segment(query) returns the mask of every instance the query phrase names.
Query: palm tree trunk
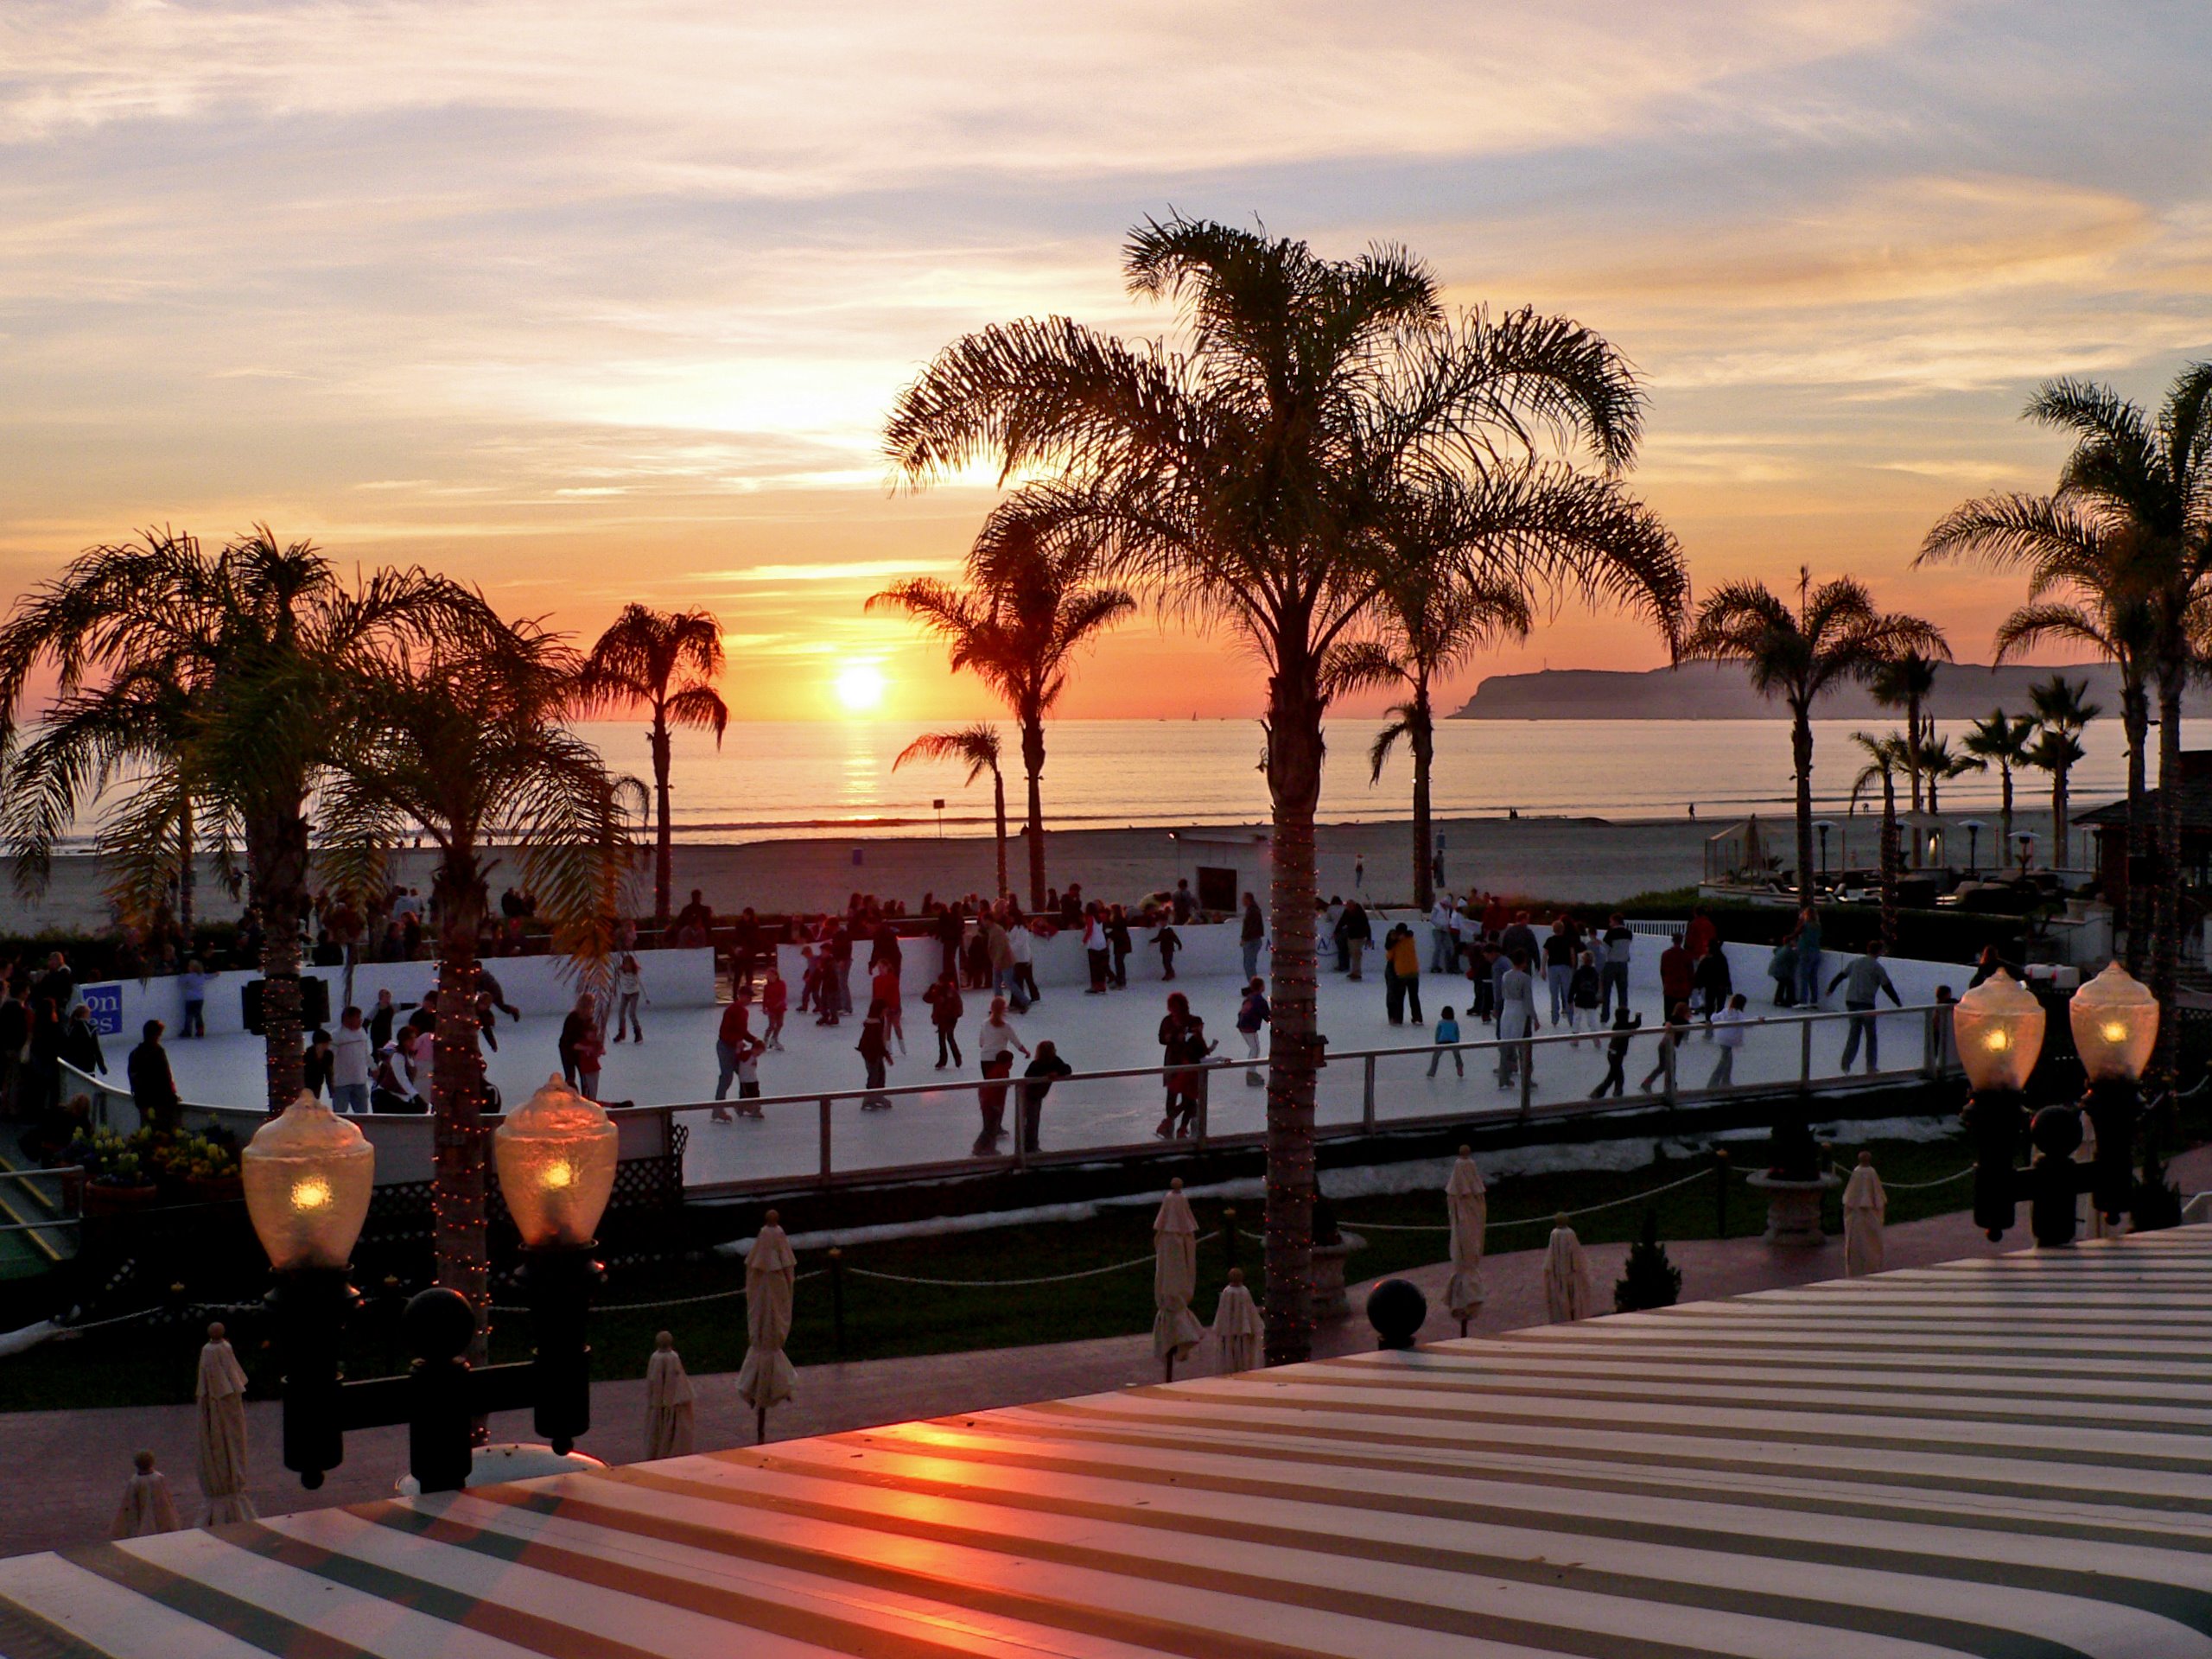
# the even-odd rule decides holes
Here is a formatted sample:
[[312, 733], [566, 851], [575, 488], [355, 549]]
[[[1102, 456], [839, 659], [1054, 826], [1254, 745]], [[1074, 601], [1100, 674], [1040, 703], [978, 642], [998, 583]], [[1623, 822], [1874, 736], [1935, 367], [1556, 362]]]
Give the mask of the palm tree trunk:
[[2157, 841], [2150, 987], [2162, 1010], [2153, 1072], [2169, 1089], [2177, 1081], [2179, 1028], [2175, 1000], [2177, 983], [2181, 934], [2181, 812], [2180, 792], [2182, 698], [2190, 664], [2183, 661], [2162, 664], [2159, 674], [2158, 795], [2156, 818]]
[[1041, 775], [1046, 757], [1040, 711], [1027, 709], [1021, 711], [1022, 751], [1027, 788], [1027, 824], [1030, 902], [1032, 912], [1041, 912], [1045, 906], [1046, 866], [1041, 798]]
[[305, 820], [296, 811], [268, 814], [247, 824], [251, 896], [262, 923], [262, 1007], [267, 1097], [270, 1112], [281, 1111], [302, 1092], [304, 1074], [302, 1038], [299, 931], [307, 897], [308, 853]]
[[188, 951], [195, 922], [196, 855], [194, 817], [189, 798], [181, 802], [178, 823], [178, 840], [179, 849], [177, 922]]
[[2055, 872], [2065, 862], [2070, 826], [2069, 810], [2069, 772], [2071, 767], [2061, 766], [2053, 770], [2052, 800], [2052, 840], [2048, 856], [2048, 866]]
[[664, 707], [656, 701], [650, 741], [655, 777], [657, 817], [655, 862], [655, 920], [657, 927], [666, 930], [671, 915], [672, 879], [672, 842], [671, 780], [671, 744]]
[[1999, 760], [2001, 786], [2000, 824], [2001, 837], [1997, 862], [2000, 875], [2008, 866], [2009, 850], [2012, 842], [2015, 813], [2013, 773], [2011, 763]]
[[485, 1075], [474, 1006], [480, 976], [475, 948], [484, 906], [472, 855], [463, 852], [458, 870], [450, 854], [438, 881], [441, 914], [439, 992], [433, 1071], [435, 1097], [434, 1242], [437, 1283], [462, 1294], [477, 1311], [479, 1327], [467, 1355], [473, 1365], [485, 1363], [490, 1317], [488, 1250], [486, 1242], [486, 1135], [484, 1128]]
[[[1908, 725], [1906, 760], [1910, 779], [1910, 808], [1916, 820], [1923, 809], [1921, 699], [1916, 695], [1907, 700]], [[1916, 834], [1912, 863], [1917, 868], [1920, 862], [1918, 837]]]
[[1884, 810], [1881, 836], [1880, 932], [1885, 951], [1894, 947], [1897, 928], [1897, 894], [1899, 868], [1899, 824], [1897, 798], [1893, 778], [1886, 772], [1883, 774]]
[[1266, 1360], [1269, 1365], [1301, 1363], [1310, 1357], [1313, 1322], [1312, 1292], [1313, 1217], [1316, 1188], [1314, 1144], [1317, 1036], [1314, 817], [1319, 791], [1324, 747], [1316, 666], [1301, 652], [1285, 652], [1269, 689], [1267, 765], [1273, 815], [1271, 1004], [1266, 1166], [1264, 1325]]
[[2146, 798], [2147, 746], [2149, 718], [2147, 690], [2139, 679], [2131, 677], [2122, 683], [2122, 717], [2128, 752], [2126, 795], [2126, 967], [2130, 974], [2140, 979], [2150, 945], [2152, 889], [2144, 879], [2149, 868], [2153, 834]]
[[1007, 829], [1005, 791], [1002, 772], [995, 762], [991, 767], [994, 784], [996, 861], [996, 892], [1001, 895], [1007, 891]]
[[1425, 914], [1435, 900], [1431, 859], [1432, 840], [1432, 787], [1433, 739], [1428, 683], [1425, 673], [1416, 680], [1408, 735], [1413, 760], [1413, 826], [1414, 890], [1416, 907]]
[[1814, 839], [1811, 779], [1814, 747], [1808, 706], [1792, 702], [1792, 745], [1796, 788], [1796, 831], [1798, 894], [1801, 906], [1808, 907], [1815, 904]]

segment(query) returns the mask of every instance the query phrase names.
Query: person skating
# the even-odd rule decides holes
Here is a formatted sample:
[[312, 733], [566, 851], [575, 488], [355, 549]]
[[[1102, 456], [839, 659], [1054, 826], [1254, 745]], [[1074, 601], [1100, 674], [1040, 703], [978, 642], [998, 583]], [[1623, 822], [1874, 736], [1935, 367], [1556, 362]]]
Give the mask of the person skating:
[[1719, 1047], [1719, 1056], [1706, 1084], [1708, 1089], [1719, 1089], [1732, 1085], [1734, 1061], [1747, 1036], [1745, 1027], [1751, 1019], [1746, 1011], [1747, 999], [1743, 994], [1732, 994], [1727, 1001], [1712, 1018], [1711, 1031]]
[[1437, 1075], [1440, 1062], [1448, 1052], [1458, 1076], [1465, 1077], [1464, 1058], [1457, 1046], [1462, 1038], [1453, 1008], [1447, 1007], [1443, 1007], [1433, 1033], [1434, 1049], [1426, 1074], [1432, 1079]]
[[861, 1102], [861, 1110], [889, 1109], [893, 1103], [880, 1091], [887, 1086], [887, 1069], [892, 1059], [887, 1033], [888, 1020], [886, 1009], [880, 1000], [872, 1000], [863, 1020], [856, 1049], [864, 1061], [867, 1092]]
[[1870, 940], [1861, 954], [1828, 981], [1826, 989], [1831, 993], [1842, 987], [1844, 1007], [1852, 1013], [1840, 1062], [1840, 1070], [1849, 1072], [1864, 1035], [1868, 1073], [1878, 1070], [1878, 1021], [1875, 1011], [1879, 995], [1886, 994], [1896, 1006], [1902, 1007], [1901, 998], [1881, 962], [1883, 946], [1878, 939]]
[[1618, 1097], [1624, 1094], [1625, 1087], [1624, 1068], [1627, 1056], [1632, 1042], [1631, 1033], [1642, 1027], [1642, 1015], [1633, 1014], [1624, 1002], [1615, 1010], [1611, 1027], [1612, 1034], [1606, 1043], [1607, 1071], [1589, 1097], [1593, 1100], [1603, 1098], [1609, 1093]]
[[718, 1072], [714, 1098], [716, 1103], [709, 1117], [712, 1122], [731, 1122], [730, 1115], [722, 1103], [732, 1079], [738, 1074], [741, 1058], [752, 1039], [749, 1021], [750, 992], [740, 986], [720, 1018], [715, 1046]]
[[938, 1056], [935, 1069], [962, 1065], [964, 1060], [957, 1041], [957, 1024], [964, 1012], [964, 1003], [955, 973], [947, 970], [924, 994], [924, 1001], [929, 1007], [931, 1024], [937, 1038]]
[[1042, 1107], [1054, 1081], [1073, 1074], [1073, 1068], [1058, 1054], [1056, 1045], [1049, 1039], [1042, 1039], [1025, 1071], [1021, 1090], [1021, 1103], [1018, 1143], [1025, 1156], [1039, 1152]]
[[1519, 1079], [1522, 1067], [1527, 1067], [1533, 1083], [1533, 1050], [1529, 1039], [1536, 1028], [1535, 982], [1527, 955], [1518, 952], [1505, 959], [1508, 964], [1499, 982], [1499, 1034], [1502, 1040], [1497, 1080], [1500, 1088], [1510, 1087]]
[[979, 1030], [976, 1041], [981, 1070], [986, 1083], [977, 1090], [982, 1128], [972, 1150], [978, 1156], [993, 1155], [1004, 1133], [1004, 1112], [1007, 1088], [1003, 1080], [1010, 1076], [1015, 1051], [1028, 1058], [1031, 1052], [1007, 1020], [1006, 999], [994, 996], [985, 1021]]
[[1271, 1022], [1271, 1009], [1262, 981], [1255, 976], [1249, 978], [1236, 1021], [1236, 1029], [1245, 1040], [1249, 1062], [1246, 1073], [1247, 1086], [1264, 1086], [1265, 1076], [1256, 1066], [1262, 1053], [1261, 1031]]
[[615, 1004], [612, 1041], [615, 1044], [624, 1043], [626, 1034], [638, 1044], [644, 1040], [639, 1013], [640, 1004], [645, 1001], [640, 968], [634, 956], [625, 953], [619, 961], [615, 982]]

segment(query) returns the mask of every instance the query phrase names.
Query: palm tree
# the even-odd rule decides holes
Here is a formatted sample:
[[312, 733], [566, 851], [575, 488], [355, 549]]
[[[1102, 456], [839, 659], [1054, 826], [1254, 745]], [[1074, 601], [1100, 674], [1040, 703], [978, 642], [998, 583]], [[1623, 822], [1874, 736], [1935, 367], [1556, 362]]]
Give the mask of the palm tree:
[[1926, 785], [1927, 811], [1931, 817], [1940, 817], [1941, 810], [1939, 797], [1940, 785], [1972, 772], [1986, 772], [1987, 761], [1970, 753], [1954, 753], [1947, 737], [1925, 737], [1918, 747], [1916, 763]]
[[2000, 775], [2001, 794], [1999, 865], [2001, 871], [2012, 841], [2014, 820], [2014, 782], [2016, 772], [2032, 764], [2028, 755], [2037, 724], [2031, 716], [2010, 716], [2000, 708], [1974, 723], [1961, 744], [1967, 753], [1997, 768]]
[[594, 644], [582, 669], [582, 685], [586, 704], [594, 708], [645, 708], [650, 713], [649, 744], [653, 765], [656, 826], [654, 879], [656, 925], [664, 929], [670, 921], [672, 883], [672, 834], [671, 808], [671, 728], [681, 725], [711, 731], [719, 748], [729, 718], [728, 708], [713, 683], [725, 666], [721, 627], [715, 616], [703, 610], [666, 613], [634, 602], [627, 606]]
[[[103, 683], [122, 695], [164, 677], [184, 691], [171, 734], [135, 758], [152, 760], [151, 784], [131, 793], [121, 821], [172, 834], [210, 822], [241, 842], [251, 900], [260, 914], [267, 1098], [273, 1111], [291, 1102], [302, 1086], [298, 950], [309, 874], [308, 804], [339, 734], [329, 711], [360, 664], [432, 638], [474, 639], [490, 615], [475, 594], [419, 569], [381, 570], [348, 588], [310, 542], [280, 544], [263, 525], [210, 556], [192, 537], [149, 531], [138, 542], [91, 549], [56, 579], [20, 601], [0, 636], [0, 807], [16, 853], [19, 878], [37, 881], [55, 836], [96, 798], [104, 759], [95, 742], [72, 758], [49, 750], [35, 772], [18, 777], [29, 683], [41, 663], [54, 666], [65, 702]], [[157, 893], [166, 853], [125, 865], [124, 878]], [[149, 790], [170, 793], [168, 809]]]
[[[1096, 552], [1103, 570], [1155, 595], [1173, 613], [1227, 629], [1266, 672], [1265, 766], [1273, 806], [1273, 1006], [1268, 1106], [1267, 1356], [1274, 1363], [1310, 1353], [1315, 1030], [1313, 812], [1320, 783], [1331, 657], [1378, 603], [1389, 511], [1411, 481], [1455, 486], [1467, 531], [1444, 556], [1468, 569], [1574, 582], [1583, 593], [1643, 609], [1672, 641], [1687, 584], [1672, 537], [1610, 478], [1634, 456], [1642, 397], [1630, 368], [1602, 338], [1571, 321], [1522, 312], [1446, 318], [1428, 269], [1395, 248], [1332, 261], [1295, 241], [1181, 218], [1138, 226], [1125, 248], [1130, 290], [1179, 305], [1182, 343], [1135, 344], [1059, 317], [991, 327], [950, 345], [901, 396], [887, 424], [887, 450], [907, 479], [924, 483], [988, 455], [1021, 486], [986, 525], [985, 540], [1035, 535]], [[1605, 476], [1589, 476], [1535, 448], [1554, 439], [1558, 454], [1586, 454]]]
[[1005, 704], [1019, 725], [1027, 787], [1030, 905], [1043, 908], [1046, 885], [1041, 781], [1046, 755], [1043, 722], [1065, 690], [1077, 653], [1135, 608], [1128, 593], [1096, 581], [1094, 555], [1079, 546], [1052, 546], [1027, 526], [1009, 519], [972, 551], [964, 589], [930, 578], [912, 578], [870, 596], [866, 607], [895, 607], [948, 642], [952, 669], [973, 671]]
[[1412, 849], [1415, 905], [1425, 912], [1434, 900], [1432, 871], [1432, 785], [1434, 746], [1433, 686], [1463, 668], [1477, 652], [1501, 640], [1525, 639], [1533, 626], [1533, 609], [1525, 586], [1499, 575], [1467, 574], [1440, 552], [1454, 531], [1448, 518], [1433, 515], [1449, 501], [1432, 494], [1418, 510], [1398, 515], [1388, 540], [1388, 554], [1377, 608], [1388, 633], [1382, 639], [1354, 642], [1343, 652], [1333, 666], [1335, 687], [1378, 683], [1403, 689], [1407, 696], [1387, 710], [1390, 719], [1370, 748], [1370, 785], [1378, 782], [1389, 754], [1402, 738], [1413, 760]]
[[2085, 701], [2088, 681], [2069, 682], [2062, 674], [2031, 687], [2029, 696], [2037, 728], [2037, 739], [2030, 753], [2030, 762], [2052, 777], [2052, 840], [2049, 860], [2051, 869], [2058, 869], [2067, 856], [2070, 826], [2068, 804], [2070, 770], [2087, 753], [2078, 740], [2088, 724], [2103, 712], [2100, 707]]
[[1838, 577], [1813, 588], [1808, 572], [1801, 569], [1798, 602], [1794, 609], [1756, 579], [1726, 583], [1705, 599], [1682, 653], [1687, 657], [1745, 664], [1755, 690], [1783, 702], [1790, 711], [1796, 802], [1796, 855], [1800, 905], [1814, 904], [1812, 772], [1814, 747], [1811, 722], [1813, 706], [1821, 696], [1844, 683], [1870, 681], [1891, 662], [1911, 652], [1948, 659], [1949, 648], [1935, 626], [1907, 613], [1880, 612], [1865, 587], [1852, 577]]
[[[1905, 713], [1904, 737], [1910, 786], [1910, 810], [1916, 817], [1923, 804], [1921, 753], [1933, 724], [1923, 725], [1923, 709], [1933, 693], [1937, 664], [1933, 657], [1916, 650], [1907, 650], [1883, 667], [1873, 676], [1870, 688], [1877, 702]], [[1920, 858], [1916, 836], [1911, 861], [1917, 867]]]
[[1007, 890], [1007, 836], [1005, 790], [1001, 768], [1001, 739], [996, 728], [988, 721], [979, 721], [961, 729], [925, 734], [907, 745], [893, 761], [893, 772], [908, 761], [948, 761], [967, 765], [965, 784], [972, 785], [986, 769], [993, 778], [996, 858], [996, 892], [1003, 895]]
[[1899, 734], [1876, 734], [1862, 732], [1853, 732], [1852, 741], [1864, 751], [1868, 760], [1853, 783], [1851, 798], [1854, 809], [1861, 792], [1878, 782], [1882, 795], [1883, 814], [1880, 837], [1880, 931], [1885, 950], [1895, 945], [1897, 929], [1897, 890], [1901, 863], [1896, 784], [1898, 773], [1910, 771], [1911, 746]]
[[603, 965], [612, 947], [632, 812], [643, 815], [643, 791], [633, 780], [612, 778], [597, 750], [564, 723], [580, 702], [582, 660], [555, 637], [526, 622], [504, 626], [484, 640], [377, 663], [344, 688], [334, 721], [345, 736], [324, 793], [334, 834], [324, 855], [339, 879], [376, 873], [401, 838], [420, 831], [435, 849], [431, 909], [438, 919], [438, 1001], [434, 1066], [437, 1210], [433, 1234], [440, 1283], [467, 1295], [478, 1309], [477, 1358], [489, 1327], [489, 1279], [485, 1234], [485, 1076], [476, 1009], [479, 934], [488, 913], [489, 845], [506, 842], [553, 932], [555, 946], [588, 969]]

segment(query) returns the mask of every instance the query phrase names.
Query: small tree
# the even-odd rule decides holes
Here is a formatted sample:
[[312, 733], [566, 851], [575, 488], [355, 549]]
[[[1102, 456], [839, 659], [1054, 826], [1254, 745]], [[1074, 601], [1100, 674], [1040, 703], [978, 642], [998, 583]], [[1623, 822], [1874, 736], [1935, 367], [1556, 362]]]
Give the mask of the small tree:
[[2038, 736], [2029, 755], [2031, 764], [2050, 773], [2051, 779], [2052, 842], [2049, 850], [2049, 865], [2056, 871], [2068, 856], [2069, 832], [2069, 797], [2070, 771], [2087, 753], [2079, 740], [2087, 725], [2102, 713], [2101, 707], [2086, 701], [2088, 681], [2069, 682], [2062, 675], [2054, 675], [2051, 679], [2030, 688], [2031, 704], [2038, 725]]
[[1998, 767], [2001, 781], [2000, 842], [1997, 863], [2001, 873], [2012, 836], [2015, 813], [2014, 783], [2016, 772], [2032, 764], [2030, 755], [2036, 724], [2031, 716], [2010, 716], [2000, 708], [1984, 719], [1978, 720], [1962, 742], [1966, 752]]
[[957, 730], [925, 734], [907, 745], [893, 761], [893, 771], [911, 760], [950, 761], [967, 765], [965, 783], [971, 785], [986, 769], [993, 778], [996, 856], [996, 894], [1002, 896], [1007, 892], [1007, 840], [1006, 803], [1001, 763], [1001, 739], [996, 728], [986, 721]]
[[1617, 1312], [1629, 1313], [1672, 1306], [1679, 1300], [1681, 1284], [1681, 1271], [1672, 1264], [1664, 1245], [1658, 1241], [1656, 1210], [1647, 1210], [1640, 1239], [1631, 1246], [1624, 1264], [1624, 1276], [1617, 1282], [1614, 1295]]
[[1895, 947], [1897, 919], [1897, 886], [1900, 871], [1899, 836], [1896, 784], [1897, 777], [1909, 765], [1906, 746], [1901, 737], [1856, 732], [1852, 740], [1870, 758], [1853, 785], [1852, 799], [1854, 808], [1861, 791], [1878, 784], [1882, 797], [1880, 844], [1880, 935], [1885, 949]]

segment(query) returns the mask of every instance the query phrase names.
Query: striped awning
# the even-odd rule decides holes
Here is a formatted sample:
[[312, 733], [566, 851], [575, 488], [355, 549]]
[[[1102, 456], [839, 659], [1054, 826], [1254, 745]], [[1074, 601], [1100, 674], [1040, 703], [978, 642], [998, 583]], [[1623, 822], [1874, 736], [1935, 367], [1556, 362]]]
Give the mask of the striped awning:
[[2195, 1227], [2062, 1253], [2012, 1255], [1481, 1339], [783, 1443], [428, 1500], [381, 1503], [0, 1562], [0, 1651], [10, 1659], [563, 1656], [603, 1659], [1176, 1654], [1198, 1659], [1577, 1655], [1627, 1659], [2138, 1656], [2212, 1656], [2212, 1230]]

